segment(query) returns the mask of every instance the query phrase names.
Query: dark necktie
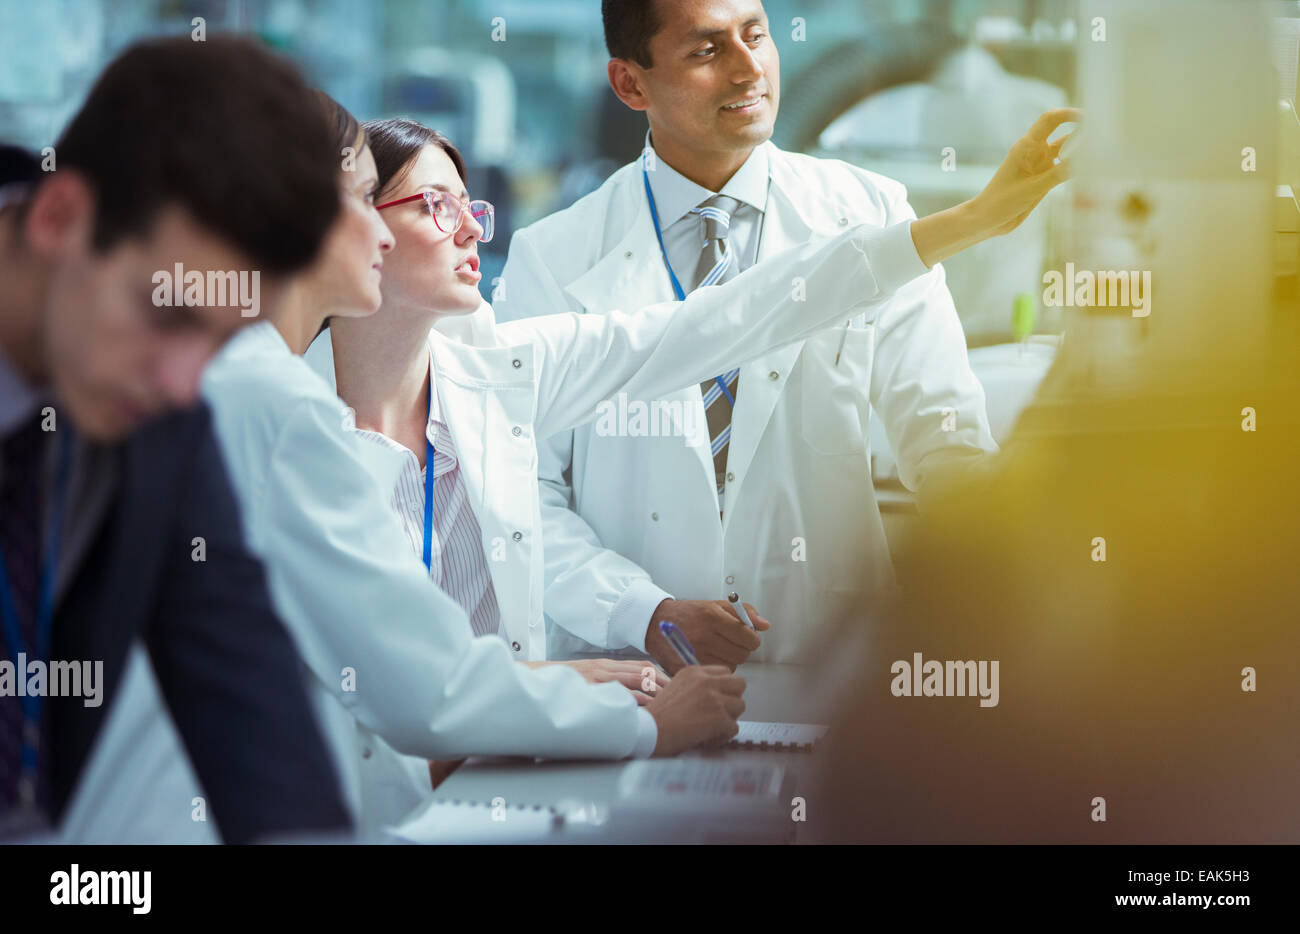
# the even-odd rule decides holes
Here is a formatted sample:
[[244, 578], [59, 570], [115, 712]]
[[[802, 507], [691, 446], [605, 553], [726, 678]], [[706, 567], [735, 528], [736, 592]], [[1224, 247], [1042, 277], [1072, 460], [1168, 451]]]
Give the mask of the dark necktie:
[[[35, 654], [40, 571], [40, 477], [44, 435], [38, 413], [0, 444], [0, 462], [3, 472], [0, 481], [0, 543], [7, 572], [9, 588], [18, 616], [24, 644], [19, 647], [4, 643], [4, 655], [16, 665], [20, 648], [31, 658]], [[9, 811], [18, 802], [24, 717], [19, 696], [0, 696], [0, 814]], [[38, 774], [37, 803], [45, 807], [48, 800], [43, 775]], [[46, 773], [47, 755], [42, 754], [40, 773]], [[25, 679], [26, 671], [15, 671], [15, 679]]]

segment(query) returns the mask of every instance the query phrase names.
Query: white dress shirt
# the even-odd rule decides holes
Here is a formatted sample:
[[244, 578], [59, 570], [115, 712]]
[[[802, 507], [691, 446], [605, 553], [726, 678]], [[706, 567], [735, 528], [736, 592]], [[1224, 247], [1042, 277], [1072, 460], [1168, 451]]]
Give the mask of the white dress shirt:
[[[689, 292], [693, 285], [691, 277], [699, 261], [705, 238], [705, 223], [703, 217], [691, 212], [716, 194], [686, 178], [665, 162], [655, 157], [647, 172], [661, 225], [665, 251], [682, 288]], [[765, 147], [757, 147], [717, 194], [729, 196], [741, 203], [732, 214], [727, 237], [728, 247], [739, 262], [737, 272], [750, 268], [757, 258], [770, 182], [768, 152]]]

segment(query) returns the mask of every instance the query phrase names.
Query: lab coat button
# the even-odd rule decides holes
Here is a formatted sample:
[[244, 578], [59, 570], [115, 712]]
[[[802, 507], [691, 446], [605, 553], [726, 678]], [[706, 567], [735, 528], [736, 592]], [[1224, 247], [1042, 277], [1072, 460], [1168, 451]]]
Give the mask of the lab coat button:
[[735, 476], [733, 472], [728, 472], [725, 479], [729, 482], [733, 482], [735, 480]]
[[653, 522], [654, 521], [658, 521], [659, 517], [657, 512], [653, 512], [651, 517]]
[[779, 379], [779, 372], [774, 370], [769, 372], [769, 380], [775, 381]]
[[725, 583], [729, 585], [734, 584], [735, 579], [733, 575], [728, 575], [725, 579]]
[[626, 251], [628, 252], [625, 252], [625, 258], [628, 259], [632, 259], [634, 254], [630, 251]]
[[523, 365], [519, 359], [512, 359], [512, 366], [517, 369]]
[[512, 429], [512, 436], [519, 437], [522, 433], [522, 429], [518, 426], [514, 426]]
[[838, 222], [840, 226], [846, 226], [848, 223], [848, 219], [845, 217], [840, 217]]
[[363, 759], [369, 759], [372, 755], [372, 749], [368, 747], [364, 747], [362, 753]]
[[522, 533], [518, 531], [515, 531], [512, 536], [513, 540], [516, 542], [522, 541]]
[[516, 652], [521, 651], [521, 646], [519, 642], [515, 641], [516, 642], [512, 642], [512, 649]]

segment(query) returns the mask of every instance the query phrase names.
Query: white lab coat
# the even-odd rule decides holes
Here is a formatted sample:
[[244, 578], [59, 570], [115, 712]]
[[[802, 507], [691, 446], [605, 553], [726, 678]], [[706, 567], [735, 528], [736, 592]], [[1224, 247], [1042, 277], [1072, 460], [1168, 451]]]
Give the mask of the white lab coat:
[[[719, 519], [713, 462], [707, 444], [686, 446], [677, 439], [611, 436], [588, 425], [542, 443], [539, 472], [547, 556], [545, 604], [556, 658], [576, 648], [642, 646], [650, 614], [662, 598], [718, 599], [735, 590], [774, 623], [754, 660], [800, 661], [816, 625], [866, 611], [894, 578], [867, 461], [868, 414], [875, 406], [896, 452], [902, 481], [915, 491], [936, 468], [997, 450], [988, 428], [983, 392], [968, 363], [964, 337], [939, 265], [887, 299], [828, 314], [809, 277], [808, 314], [832, 324], [743, 365], [732, 424], [723, 520]], [[574, 206], [515, 233], [496, 308], [499, 318], [513, 320], [566, 308], [595, 314], [672, 299], [637, 163], [625, 167]], [[833, 235], [856, 223], [881, 228], [914, 218], [902, 184], [844, 163], [788, 153], [769, 146], [771, 186], [756, 271], [792, 245]], [[750, 299], [763, 287], [790, 291], [797, 266], [750, 280]], [[669, 397], [703, 410], [698, 380], [682, 379]], [[706, 378], [746, 360], [742, 353], [720, 353]], [[572, 484], [562, 475], [571, 464]]]
[[[600, 402], [620, 392], [653, 396], [685, 379], [699, 379], [732, 357], [746, 357], [811, 332], [859, 302], [878, 301], [925, 268], [915, 254], [907, 224], [884, 231], [855, 226], [831, 243], [806, 245], [747, 277], [752, 289], [719, 287], [688, 301], [601, 317], [564, 314], [495, 328], [488, 308], [457, 326], [480, 347], [432, 335], [440, 392], [487, 548], [502, 537], [509, 570], [492, 572], [513, 650], [497, 639], [474, 639], [464, 612], [430, 582], [388, 505], [400, 457], [351, 433], [351, 414], [306, 362], [293, 356], [270, 324], [256, 325], [232, 341], [204, 375], [204, 390], [241, 504], [249, 546], [266, 564], [272, 597], [312, 676], [313, 698], [365, 839], [404, 816], [430, 790], [422, 759], [484, 754], [621, 759], [635, 752], [649, 717], [619, 684], [590, 685], [564, 666], [531, 671], [514, 660], [543, 657], [542, 572], [534, 434], [550, 434], [592, 418]], [[164, 717], [154, 692], [125, 713], [117, 735], [138, 735], [131, 721]], [[170, 744], [177, 769], [184, 763], [173, 732], [153, 728], [142, 742]], [[796, 269], [808, 275], [807, 302], [792, 300], [788, 283]], [[114, 801], [112, 789], [88, 789], [101, 805]], [[189, 780], [178, 776], [168, 787], [187, 787]]]

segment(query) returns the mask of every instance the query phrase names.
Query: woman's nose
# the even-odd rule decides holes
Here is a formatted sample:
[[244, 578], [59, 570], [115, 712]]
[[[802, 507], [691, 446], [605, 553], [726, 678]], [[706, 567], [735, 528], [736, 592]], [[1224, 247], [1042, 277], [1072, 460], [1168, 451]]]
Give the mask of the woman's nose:
[[382, 219], [378, 221], [379, 227], [379, 248], [383, 254], [395, 249], [395, 238], [391, 231], [385, 222]]
[[458, 232], [457, 243], [464, 243], [481, 240], [484, 230], [467, 205], [464, 208], [464, 220]]

